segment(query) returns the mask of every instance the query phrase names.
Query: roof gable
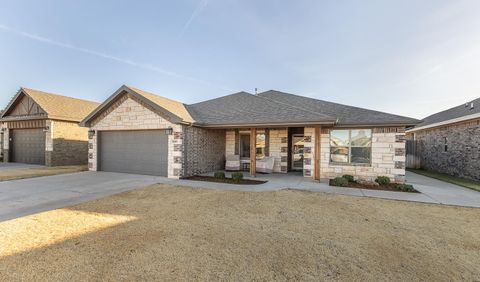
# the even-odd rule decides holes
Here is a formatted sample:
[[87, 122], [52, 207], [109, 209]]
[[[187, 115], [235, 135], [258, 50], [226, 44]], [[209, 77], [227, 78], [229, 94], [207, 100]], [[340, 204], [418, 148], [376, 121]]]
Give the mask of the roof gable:
[[123, 85], [104, 102], [100, 105], [86, 117], [82, 120], [81, 125], [84, 126], [89, 126], [93, 119], [100, 115], [104, 111], [108, 109], [114, 102], [124, 95], [130, 95], [135, 99], [139, 100], [161, 116], [173, 123], [192, 123], [193, 120], [186, 108], [185, 105], [179, 102], [144, 91], [136, 88]]
[[80, 121], [97, 106], [100, 104], [98, 103], [89, 101], [60, 95], [22, 87], [12, 99], [2, 114], [2, 118], [9, 116], [27, 117], [28, 116], [43, 116], [46, 118], [73, 121]]
[[312, 98], [272, 90], [271, 90], [257, 94], [262, 97], [282, 103], [303, 108], [303, 109], [328, 115], [333, 116], [337, 118], [337, 125], [351, 126], [364, 125], [413, 125], [418, 123], [419, 121], [415, 119], [407, 117], [362, 108], [340, 104]]

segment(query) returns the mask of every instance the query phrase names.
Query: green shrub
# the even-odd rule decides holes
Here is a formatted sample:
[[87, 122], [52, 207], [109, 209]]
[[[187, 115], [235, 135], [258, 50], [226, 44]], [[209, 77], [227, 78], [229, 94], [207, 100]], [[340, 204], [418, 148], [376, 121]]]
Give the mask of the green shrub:
[[355, 180], [354, 181], [354, 176], [350, 175], [343, 175], [342, 177], [348, 180], [348, 182], [354, 182]]
[[241, 172], [235, 172], [233, 173], [232, 174], [232, 179], [233, 181], [238, 183], [239, 182], [243, 179], [243, 173]]
[[223, 172], [215, 172], [214, 175], [215, 178], [221, 179], [225, 179], [225, 173]]
[[399, 184], [395, 187], [398, 189], [405, 192], [414, 192], [415, 190], [412, 185], [408, 184]]
[[342, 177], [337, 177], [333, 179], [331, 183], [334, 186], [344, 187], [348, 186], [349, 181], [346, 178]]
[[380, 185], [388, 185], [390, 182], [390, 178], [385, 176], [379, 176], [375, 179], [375, 183], [376, 182]]

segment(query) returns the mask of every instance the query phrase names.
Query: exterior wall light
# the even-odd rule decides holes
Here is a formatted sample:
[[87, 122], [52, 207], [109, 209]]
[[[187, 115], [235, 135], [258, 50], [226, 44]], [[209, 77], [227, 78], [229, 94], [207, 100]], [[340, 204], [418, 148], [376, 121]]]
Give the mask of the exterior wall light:
[[43, 132], [49, 132], [50, 128], [49, 126], [46, 126], [43, 128]]
[[172, 127], [168, 127], [165, 131], [165, 134], [168, 135], [172, 135], [173, 133], [173, 128]]
[[89, 129], [88, 134], [90, 140], [94, 135], [95, 137], [95, 130], [90, 130]]

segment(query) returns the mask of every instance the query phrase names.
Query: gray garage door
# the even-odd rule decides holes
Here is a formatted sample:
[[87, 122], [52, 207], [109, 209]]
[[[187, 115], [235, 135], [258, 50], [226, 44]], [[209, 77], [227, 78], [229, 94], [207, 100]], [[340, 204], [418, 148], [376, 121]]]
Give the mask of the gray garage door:
[[10, 132], [11, 144], [11, 161], [15, 162], [32, 164], [36, 164], [45, 165], [45, 141], [46, 133], [41, 129], [14, 129]]
[[148, 130], [144, 131], [111, 131], [99, 132], [99, 148], [98, 152], [99, 160], [99, 169], [103, 171], [142, 174], [150, 175], [167, 176], [168, 172], [168, 137], [163, 130]]

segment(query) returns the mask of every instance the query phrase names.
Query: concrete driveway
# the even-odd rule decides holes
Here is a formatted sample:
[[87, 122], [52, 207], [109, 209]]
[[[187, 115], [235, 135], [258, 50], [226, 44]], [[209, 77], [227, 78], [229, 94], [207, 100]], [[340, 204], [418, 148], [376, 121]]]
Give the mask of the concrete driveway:
[[78, 173], [66, 174], [11, 181], [0, 182], [0, 221], [11, 219], [34, 213], [63, 207], [103, 197], [149, 185], [161, 182], [162, 177], [102, 172], [80, 172]]

